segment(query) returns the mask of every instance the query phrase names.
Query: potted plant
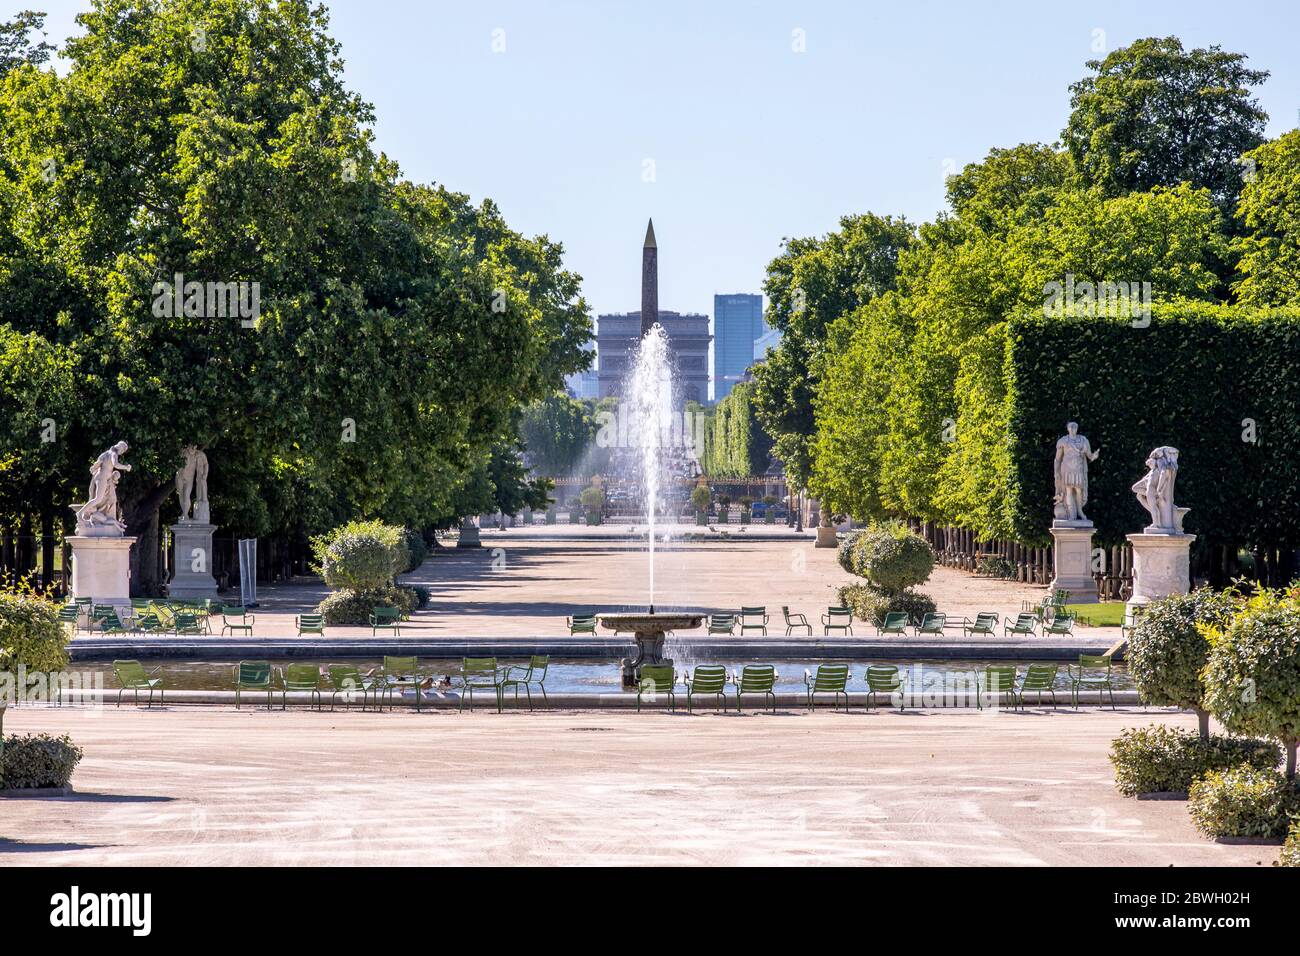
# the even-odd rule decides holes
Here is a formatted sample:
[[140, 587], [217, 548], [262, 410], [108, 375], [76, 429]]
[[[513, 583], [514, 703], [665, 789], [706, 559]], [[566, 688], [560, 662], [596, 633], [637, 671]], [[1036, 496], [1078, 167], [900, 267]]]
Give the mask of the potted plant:
[[580, 498], [587, 517], [588, 526], [600, 525], [605, 498], [603, 488], [594, 483], [582, 491]]
[[767, 495], [762, 500], [765, 506], [764, 513], [764, 523], [770, 525], [775, 523], [775, 507], [777, 503], [777, 499], [773, 496]]
[[752, 516], [752, 507], [754, 499], [750, 497], [747, 496], [739, 498], [739, 502], [741, 506], [741, 513], [740, 520], [742, 525], [746, 525], [750, 523]]
[[712, 495], [707, 485], [700, 484], [693, 489], [690, 497], [691, 503], [695, 510], [697, 526], [707, 526]]

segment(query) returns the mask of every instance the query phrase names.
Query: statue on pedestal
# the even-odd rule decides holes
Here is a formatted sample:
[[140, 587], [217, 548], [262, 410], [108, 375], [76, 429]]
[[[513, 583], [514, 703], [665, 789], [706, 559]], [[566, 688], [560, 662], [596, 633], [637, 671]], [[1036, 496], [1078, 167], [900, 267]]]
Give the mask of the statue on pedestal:
[[1067, 434], [1059, 439], [1056, 444], [1054, 464], [1055, 495], [1054, 500], [1054, 521], [1092, 525], [1082, 510], [1088, 499], [1088, 463], [1099, 458], [1100, 449], [1093, 451], [1086, 437], [1079, 435], [1077, 422], [1067, 422]]
[[127, 527], [122, 520], [117, 493], [120, 471], [132, 471], [132, 466], [120, 461], [130, 447], [122, 440], [97, 457], [90, 469], [91, 478], [87, 502], [76, 511], [78, 534], [106, 534], [121, 536]]
[[[181, 468], [176, 472], [175, 483], [181, 511], [180, 518], [182, 522], [194, 521], [208, 524], [210, 520], [207, 479], [209, 466], [205, 452], [195, 445], [188, 445], [182, 451], [184, 462]], [[191, 515], [191, 498], [193, 494], [193, 512]]]
[[1149, 472], [1131, 487], [1139, 501], [1151, 516], [1152, 524], [1144, 529], [1145, 533], [1177, 534], [1182, 532], [1180, 517], [1174, 503], [1174, 490], [1178, 467], [1179, 450], [1170, 446], [1159, 446], [1152, 451], [1145, 462]]

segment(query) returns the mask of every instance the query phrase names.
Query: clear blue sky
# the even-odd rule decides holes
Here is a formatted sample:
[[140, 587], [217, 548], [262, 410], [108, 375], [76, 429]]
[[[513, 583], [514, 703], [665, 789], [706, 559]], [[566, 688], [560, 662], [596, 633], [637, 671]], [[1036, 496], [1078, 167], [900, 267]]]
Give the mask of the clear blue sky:
[[[648, 215], [654, 217], [659, 246], [661, 308], [711, 313], [714, 292], [755, 292], [783, 237], [824, 233], [844, 214], [869, 210], [927, 220], [943, 207], [943, 175], [999, 146], [1056, 139], [1068, 114], [1068, 85], [1083, 75], [1101, 29], [1107, 51], [1144, 36], [1175, 34], [1189, 47], [1217, 43], [1273, 73], [1260, 92], [1272, 136], [1296, 126], [1300, 105], [1300, 14], [1291, 2], [929, 2], [749, 2], [713, 0], [524, 0], [513, 2], [406, 0], [332, 0], [332, 32], [342, 43], [349, 84], [377, 108], [377, 145], [400, 163], [408, 177], [495, 199], [514, 228], [560, 240], [595, 312], [639, 309], [640, 248]], [[50, 40], [67, 37], [85, 0], [18, 0], [18, 6], [45, 9]], [[791, 50], [796, 28], [806, 35], [806, 53]], [[654, 160], [656, 182], [643, 182], [644, 160]], [[504, 30], [505, 52], [492, 52], [496, 29]]]

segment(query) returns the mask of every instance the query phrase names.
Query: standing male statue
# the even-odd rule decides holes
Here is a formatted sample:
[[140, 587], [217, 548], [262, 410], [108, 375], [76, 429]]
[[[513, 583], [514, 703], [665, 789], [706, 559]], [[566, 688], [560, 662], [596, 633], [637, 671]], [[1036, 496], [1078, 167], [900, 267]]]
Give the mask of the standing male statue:
[[1054, 515], [1055, 520], [1084, 523], [1089, 521], [1082, 510], [1088, 499], [1088, 463], [1098, 458], [1101, 449], [1093, 451], [1086, 437], [1078, 435], [1078, 424], [1072, 421], [1066, 424], [1067, 433], [1056, 442], [1054, 465], [1055, 494]]
[[1174, 489], [1178, 468], [1179, 450], [1170, 446], [1159, 446], [1152, 451], [1145, 462], [1148, 469], [1147, 474], [1132, 486], [1132, 490], [1152, 518], [1152, 524], [1145, 529], [1146, 533], [1175, 533], [1180, 531], [1174, 501]]
[[87, 501], [77, 513], [78, 526], [95, 527], [115, 526], [119, 531], [125, 531], [125, 524], [121, 519], [120, 507], [117, 496], [117, 485], [122, 471], [131, 471], [132, 466], [120, 460], [130, 448], [126, 442], [120, 441], [99, 456], [90, 469], [91, 478]]
[[[180, 521], [194, 520], [206, 523], [209, 519], [207, 478], [209, 465], [205, 452], [197, 446], [189, 445], [182, 450], [183, 466], [176, 472], [175, 481], [181, 511]], [[191, 499], [193, 495], [193, 515], [191, 515]]]

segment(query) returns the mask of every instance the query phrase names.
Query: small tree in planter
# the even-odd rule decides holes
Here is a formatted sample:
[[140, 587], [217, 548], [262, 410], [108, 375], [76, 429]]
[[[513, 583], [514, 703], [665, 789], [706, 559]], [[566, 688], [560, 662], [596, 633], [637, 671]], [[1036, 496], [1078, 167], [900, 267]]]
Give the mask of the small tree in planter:
[[729, 509], [732, 498], [727, 494], [723, 493], [716, 496], [716, 501], [718, 506], [719, 522], [725, 524], [729, 522]]
[[581, 494], [581, 502], [586, 513], [588, 525], [599, 525], [605, 501], [604, 489], [593, 481], [593, 484], [584, 489]]
[[1286, 778], [1295, 782], [1297, 745], [1300, 740], [1300, 595], [1263, 591], [1251, 598], [1221, 631], [1205, 627], [1211, 648], [1204, 674], [1205, 705], [1230, 732], [1273, 738], [1283, 745], [1286, 755]]
[[1157, 706], [1171, 706], [1197, 713], [1201, 741], [1208, 741], [1210, 713], [1204, 702], [1205, 690], [1201, 677], [1211, 651], [1205, 631], [1224, 627], [1241, 602], [1234, 593], [1218, 593], [1202, 587], [1188, 594], [1169, 597], [1149, 604], [1146, 613], [1139, 618], [1130, 636], [1126, 655], [1128, 668], [1143, 702]]
[[707, 525], [712, 498], [711, 490], [706, 485], [701, 484], [696, 486], [691, 493], [690, 499], [696, 513], [696, 525]]
[[746, 524], [750, 523], [752, 516], [752, 510], [753, 498], [747, 496], [740, 498], [739, 502], [741, 506], [741, 514], [740, 519], [742, 524]]
[[775, 524], [775, 506], [777, 503], [777, 498], [767, 494], [762, 500], [765, 506], [764, 513], [764, 524]]
[[934, 567], [934, 552], [929, 543], [899, 522], [888, 522], [850, 533], [840, 544], [837, 555], [839, 562], [844, 569], [867, 580], [868, 584], [846, 586], [839, 590], [840, 601], [852, 608], [859, 618], [881, 624], [889, 611], [904, 611], [914, 620], [935, 610], [935, 604], [929, 596], [914, 589], [928, 579]]

